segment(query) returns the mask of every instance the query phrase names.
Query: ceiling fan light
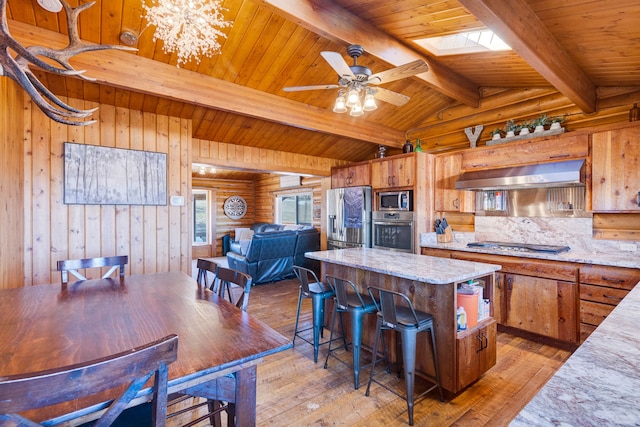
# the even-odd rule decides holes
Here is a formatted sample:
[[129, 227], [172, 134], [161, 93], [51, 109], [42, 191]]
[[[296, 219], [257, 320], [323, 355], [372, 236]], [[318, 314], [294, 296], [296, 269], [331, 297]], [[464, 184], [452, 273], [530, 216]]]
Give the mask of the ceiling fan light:
[[350, 116], [356, 117], [364, 114], [364, 112], [360, 103], [358, 102], [353, 106], [351, 107]]
[[377, 105], [373, 94], [372, 94], [369, 90], [365, 96], [363, 110], [366, 111], [372, 111], [377, 109]]
[[347, 112], [347, 108], [345, 98], [341, 93], [336, 99], [335, 104], [333, 110], [333, 112], [338, 113], [343, 113]]
[[351, 89], [348, 94], [346, 104], [347, 107], [352, 107], [357, 103], [359, 103], [359, 92], [355, 89]]

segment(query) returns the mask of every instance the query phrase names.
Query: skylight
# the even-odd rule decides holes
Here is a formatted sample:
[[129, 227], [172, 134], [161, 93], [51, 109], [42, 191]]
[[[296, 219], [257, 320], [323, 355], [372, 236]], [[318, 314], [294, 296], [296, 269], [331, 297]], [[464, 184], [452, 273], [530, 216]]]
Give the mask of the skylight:
[[512, 49], [494, 33], [489, 30], [483, 30], [481, 31], [474, 31], [445, 36], [415, 40], [415, 42], [437, 56], [453, 55], [458, 54], [475, 53], [510, 50]]

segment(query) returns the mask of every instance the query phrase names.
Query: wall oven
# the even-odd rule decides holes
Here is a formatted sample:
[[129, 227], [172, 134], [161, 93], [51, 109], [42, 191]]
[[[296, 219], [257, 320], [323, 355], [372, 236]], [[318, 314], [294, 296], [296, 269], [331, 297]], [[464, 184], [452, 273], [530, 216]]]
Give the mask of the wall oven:
[[372, 221], [372, 247], [397, 251], [414, 253], [414, 213], [406, 211], [374, 211]]

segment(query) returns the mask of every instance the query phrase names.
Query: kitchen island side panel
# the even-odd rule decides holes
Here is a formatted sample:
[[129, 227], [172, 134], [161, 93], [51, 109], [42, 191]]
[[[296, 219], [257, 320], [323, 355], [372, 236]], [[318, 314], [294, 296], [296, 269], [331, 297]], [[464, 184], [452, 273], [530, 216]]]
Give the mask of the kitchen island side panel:
[[[323, 277], [327, 274], [350, 280], [356, 284], [360, 291], [366, 293], [368, 286], [374, 286], [404, 293], [409, 297], [416, 309], [429, 313], [433, 316], [436, 335], [437, 356], [440, 368], [442, 387], [453, 394], [458, 391], [456, 385], [456, 325], [455, 284], [435, 285], [348, 266], [343, 266], [327, 262], [322, 262], [322, 273]], [[421, 334], [423, 338], [419, 337], [417, 346], [416, 369], [418, 373], [423, 372], [429, 375], [434, 375], [435, 371], [431, 356], [431, 345], [427, 334]], [[363, 347], [371, 350], [374, 341], [376, 321], [375, 314], [366, 318], [363, 330]], [[396, 337], [389, 333], [385, 337], [388, 354], [391, 363], [396, 363], [399, 356], [396, 350]], [[325, 313], [326, 324], [330, 326], [331, 310], [327, 309]], [[349, 329], [349, 320], [345, 318], [345, 329]], [[351, 331], [347, 331], [348, 337]]]

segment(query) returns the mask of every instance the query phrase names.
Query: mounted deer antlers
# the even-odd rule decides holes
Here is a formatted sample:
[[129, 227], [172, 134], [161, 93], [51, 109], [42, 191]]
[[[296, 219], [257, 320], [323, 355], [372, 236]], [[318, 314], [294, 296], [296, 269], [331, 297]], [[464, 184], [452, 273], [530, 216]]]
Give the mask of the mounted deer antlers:
[[[77, 109], [65, 103], [58, 98], [41, 83], [29, 68], [30, 63], [48, 72], [65, 76], [76, 76], [90, 81], [95, 80], [83, 75], [84, 70], [76, 70], [68, 63], [71, 57], [83, 52], [109, 49], [130, 50], [137, 49], [118, 45], [101, 45], [85, 43], [80, 39], [77, 26], [78, 15], [86, 9], [92, 6], [95, 2], [87, 3], [74, 8], [70, 6], [65, 0], [60, 0], [67, 16], [67, 24], [69, 43], [64, 49], [56, 49], [39, 46], [22, 47], [10, 34], [7, 23], [6, 6], [7, 0], [0, 0], [0, 76], [4, 75], [12, 79], [22, 86], [34, 102], [47, 116], [56, 121], [63, 124], [80, 126], [92, 124], [95, 120], [84, 121], [80, 120], [88, 117], [98, 108], [87, 110]], [[37, 56], [48, 58], [58, 63], [62, 68], [51, 65]], [[14, 59], [8, 49], [12, 50], [17, 54]]]

